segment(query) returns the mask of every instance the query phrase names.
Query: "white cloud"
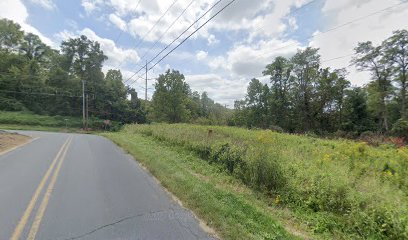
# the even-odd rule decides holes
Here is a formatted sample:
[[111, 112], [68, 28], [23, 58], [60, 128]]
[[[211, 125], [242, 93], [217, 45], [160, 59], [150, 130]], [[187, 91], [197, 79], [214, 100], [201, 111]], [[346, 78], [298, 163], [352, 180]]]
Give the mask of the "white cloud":
[[[282, 0], [278, 1], [274, 0], [255, 0], [251, 1], [238, 1], [234, 3], [215, 19], [216, 24], [212, 24], [213, 29], [230, 30], [245, 30], [249, 32], [251, 41], [255, 36], [272, 37], [276, 37], [283, 33], [287, 28], [287, 24], [293, 24], [290, 26], [294, 27], [294, 20], [290, 18], [286, 19], [292, 8], [294, 7], [299, 8], [311, 0]], [[217, 12], [223, 5], [222, 4], [215, 9], [214, 9], [213, 13]]]
[[215, 45], [219, 43], [219, 41], [220, 40], [216, 39], [215, 35], [211, 34], [210, 34], [207, 39], [208, 45], [211, 46]]
[[81, 3], [82, 7], [83, 7], [87, 14], [91, 14], [92, 13], [101, 7], [104, 3], [104, 1], [102, 0], [82, 0]]
[[80, 33], [87, 36], [90, 39], [94, 41], [98, 41], [101, 45], [101, 47], [104, 52], [108, 57], [109, 58], [107, 62], [107, 64], [119, 65], [119, 64], [129, 62], [134, 64], [140, 61], [140, 58], [135, 50], [131, 49], [124, 49], [116, 46], [116, 45], [113, 40], [105, 38], [100, 37], [94, 32], [90, 29], [88, 28], [84, 28]]
[[111, 66], [115, 66], [116, 68], [120, 65], [121, 66], [126, 66], [126, 63], [130, 63], [134, 64], [140, 61], [140, 58], [136, 50], [130, 49], [125, 49], [117, 46], [113, 40], [107, 38], [103, 38], [99, 36], [92, 30], [88, 28], [83, 28], [85, 29], [75, 32], [71, 32], [66, 30], [62, 31], [55, 36], [61, 40], [65, 40], [69, 38], [74, 38], [80, 36], [78, 35], [83, 35], [87, 36], [90, 40], [99, 42], [102, 49], [104, 53], [108, 58], [105, 64]]
[[[357, 1], [353, 0], [343, 1], [331, 0], [327, 0], [322, 10], [324, 15], [330, 16], [331, 21], [326, 27], [330, 29], [336, 26], [370, 15], [369, 17], [359, 20], [326, 34], [316, 35], [311, 42], [311, 46], [319, 47], [322, 60], [335, 58], [341, 56], [352, 54], [358, 42], [371, 41], [375, 44], [379, 44], [385, 39], [391, 35], [394, 30], [408, 28], [408, 21], [403, 21], [408, 14], [408, 4], [400, 5], [373, 15], [373, 13], [394, 5], [398, 4], [402, 1], [394, 0], [385, 1], [381, 0], [361, 0]], [[351, 58], [351, 56], [323, 63], [326, 67], [341, 68], [346, 67], [350, 73], [348, 79], [355, 85], [362, 85], [367, 83], [370, 79], [369, 73], [365, 72], [359, 72], [353, 67], [349, 67]]]
[[125, 21], [123, 20], [118, 16], [114, 14], [110, 14], [109, 16], [109, 20], [116, 26], [123, 31], [126, 31], [127, 29], [127, 25]]
[[30, 0], [31, 2], [40, 6], [48, 10], [51, 10], [56, 9], [56, 5], [54, 4], [53, 0]]
[[298, 25], [297, 24], [296, 18], [292, 17], [291, 16], [288, 20], [288, 23], [290, 27], [294, 30], [297, 30], [298, 29]]
[[154, 1], [150, 1], [132, 0], [109, 0], [110, 4], [120, 16], [125, 16], [125, 15], [137, 13], [138, 10], [141, 5], [142, 2], [156, 2]]
[[286, 41], [277, 39], [272, 39], [267, 41], [263, 40], [253, 44], [239, 44], [235, 46], [229, 51], [227, 52], [226, 57], [222, 56], [218, 56], [214, 58], [208, 59], [208, 66], [214, 70], [219, 69], [223, 69], [236, 76], [251, 78], [262, 75], [262, 72], [267, 64], [271, 63], [275, 57], [280, 56], [291, 57], [301, 45], [297, 41], [291, 40]]
[[207, 55], [208, 57], [208, 52], [206, 52], [201, 50], [197, 52], [196, 55], [196, 59], [199, 61], [206, 59]]
[[246, 88], [249, 81], [244, 79], [239, 80], [233, 79], [235, 80], [224, 78], [216, 74], [204, 74], [202, 75], [185, 75], [186, 81], [190, 86], [193, 91], [203, 92], [206, 91], [210, 98], [221, 104], [225, 104], [229, 107], [233, 107], [234, 100], [240, 99], [245, 96]]
[[[188, 5], [190, 0], [178, 0], [169, 11], [162, 17], [168, 8], [172, 5], [173, 1], [163, 1], [159, 2], [158, 0], [146, 1], [128, 0], [82, 0], [82, 5], [87, 13], [91, 13], [101, 8], [105, 8], [107, 12], [111, 11], [109, 18], [114, 24], [124, 30], [127, 23], [127, 32], [136, 38], [142, 38], [146, 41], [152, 42], [160, 39], [163, 34], [162, 43], [169, 43], [188, 27], [193, 21], [205, 13], [217, 0], [196, 0], [169, 30], [165, 35], [165, 31]], [[290, 12], [291, 7], [297, 6], [298, 8], [308, 0], [289, 0], [285, 1], [263, 0], [254, 0], [252, 1], [236, 1], [208, 24], [195, 34], [191, 38], [202, 38], [207, 40], [209, 46], [216, 44], [220, 41], [210, 31], [215, 30], [232, 31], [245, 30], [251, 35], [251, 39], [256, 36], [272, 36], [283, 33], [288, 24], [295, 29], [296, 25], [295, 19], [285, 19], [286, 15]], [[212, 11], [189, 30], [184, 36], [192, 32], [224, 6], [228, 2], [220, 2]], [[157, 23], [156, 27], [150, 32], [148, 31]], [[123, 19], [129, 19], [125, 23]]]
[[14, 21], [19, 24], [24, 31], [32, 33], [38, 35], [43, 42], [48, 45], [54, 47], [56, 47], [53, 41], [44, 35], [34, 27], [26, 22], [29, 15], [27, 9], [23, 3], [19, 0], [3, 0], [1, 1], [0, 2], [0, 17], [2, 18], [6, 18]]

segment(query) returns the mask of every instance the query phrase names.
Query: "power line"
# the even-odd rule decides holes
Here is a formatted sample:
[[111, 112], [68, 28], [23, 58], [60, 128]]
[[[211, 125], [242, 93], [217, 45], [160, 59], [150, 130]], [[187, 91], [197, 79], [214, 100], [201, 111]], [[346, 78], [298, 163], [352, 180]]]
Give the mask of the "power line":
[[144, 54], [141, 58], [142, 59], [147, 55], [149, 51], [157, 45], [163, 38], [166, 33], [167, 35], [167, 33], [180, 18], [192, 4], [195, 0], [193, 0], [186, 6], [188, 7], [184, 8], [180, 15], [174, 20], [164, 32], [159, 38], [159, 39], [155, 41], [155, 42]]
[[[320, 64], [326, 62], [328, 62], [336, 60], [341, 59], [352, 56], [353, 55], [355, 54], [353, 53], [345, 55], [344, 55], [328, 59], [323, 60], [319, 62]], [[266, 75], [260, 75], [258, 76], [252, 78], [255, 78], [266, 77]], [[347, 68], [346, 66], [345, 68]]]
[[210, 21], [214, 18], [219, 14], [233, 3], [237, 0], [233, 0], [231, 1], [217, 12], [205, 22], [200, 26], [186, 38], [171, 50], [158, 61], [151, 67], [148, 69], [150, 70], [153, 68], [165, 58], [171, 53], [175, 50], [191, 37], [191, 36], [197, 32], [203, 27]]
[[[192, 27], [200, 20], [206, 15], [223, 0], [219, 0], [214, 4], [202, 15], [197, 19], [187, 28], [175, 39], [158, 53], [154, 58], [150, 60], [147, 64], [150, 64], [155, 59], [162, 53], [167, 49], [175, 42], [180, 38]], [[135, 72], [132, 76], [125, 81], [125, 83], [127, 82], [142, 70], [146, 66], [142, 66], [139, 70]]]
[[[364, 16], [357, 18], [342, 24], [336, 26], [325, 31], [319, 32], [308, 38], [306, 41], [310, 41], [311, 40], [315, 37], [321, 35], [326, 34], [330, 32], [346, 26], [358, 21], [360, 21], [364, 19], [375, 15], [393, 8], [403, 4], [407, 3], [407, 1], [404, 1], [386, 8], [382, 9]], [[273, 49], [268, 52], [255, 56], [254, 58], [258, 58], [264, 56], [272, 51], [280, 50], [297, 44], [297, 42], [293, 42], [293, 43], [280, 47]]]
[[55, 96], [69, 97], [74, 98], [82, 98], [82, 96], [76, 96], [60, 94], [43, 93], [39, 92], [26, 92], [20, 91], [4, 90], [0, 90], [0, 92], [9, 93], [27, 94], [30, 95], [38, 95]]
[[[154, 24], [148, 31], [148, 32], [145, 33], [139, 41], [135, 48], [138, 48], [143, 42], [145, 37], [149, 35], [151, 32], [157, 25], [168, 12], [175, 4], [178, 0], [174, 0], [173, 2], [167, 9]], [[122, 65], [124, 61], [123, 61], [119, 64], [118, 68]]]
[[352, 56], [355, 54], [353, 53], [345, 55], [342, 56], [336, 57], [330, 59], [322, 60], [321, 63], [328, 62], [336, 60], [341, 59]]
[[[313, 0], [303, 5], [298, 8], [297, 8], [286, 15], [287, 16], [292, 15], [304, 8], [316, 2], [321, 1], [319, 0]], [[257, 31], [265, 28], [266, 26], [264, 25], [260, 27], [255, 29]]]
[[[150, 61], [149, 60], [148, 64], [152, 62], [155, 59], [177, 40], [186, 32], [200, 20], [211, 10], [217, 5], [221, 2], [221, 0], [217, 2], [209, 9], [209, 10], [200, 17], [184, 31], [174, 40], [169, 44], [161, 51]], [[144, 58], [151, 49], [157, 45], [157, 44], [163, 37], [168, 31], [171, 28], [190, 6], [193, 2], [195, 0], [192, 0], [179, 16], [176, 19], [166, 30], [156, 42], [145, 52], [141, 58], [142, 59]], [[312, 0], [291, 12], [290, 14], [293, 14], [306, 7], [318, 1], [319, 0]], [[125, 81], [125, 83], [129, 81], [135, 75], [142, 70], [145, 66], [142, 66], [138, 71]], [[261, 26], [263, 27], [258, 28], [258, 30], [263, 28], [266, 26]]]

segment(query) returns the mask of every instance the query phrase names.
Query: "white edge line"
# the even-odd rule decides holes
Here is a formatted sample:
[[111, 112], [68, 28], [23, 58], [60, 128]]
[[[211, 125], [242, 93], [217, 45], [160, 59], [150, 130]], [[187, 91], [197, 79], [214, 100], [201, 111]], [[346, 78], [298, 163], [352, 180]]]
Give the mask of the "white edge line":
[[37, 137], [35, 138], [34, 138], [25, 143], [24, 144], [13, 147], [2, 152], [0, 152], [0, 156], [2, 156], [17, 149], [26, 145], [33, 142], [34, 141], [40, 138], [41, 137]]

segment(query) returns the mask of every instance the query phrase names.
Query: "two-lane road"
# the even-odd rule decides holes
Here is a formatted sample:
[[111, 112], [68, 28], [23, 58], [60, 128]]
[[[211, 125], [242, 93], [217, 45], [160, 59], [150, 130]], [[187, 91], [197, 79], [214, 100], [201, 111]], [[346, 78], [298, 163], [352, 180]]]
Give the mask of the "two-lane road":
[[48, 239], [52, 240], [81, 239], [213, 239], [200, 227], [198, 222], [188, 210], [184, 209], [170, 198], [151, 176], [147, 173], [128, 155], [111, 142], [103, 137], [91, 135], [37, 132], [19, 132], [37, 139], [13, 151], [0, 155], [0, 239]]

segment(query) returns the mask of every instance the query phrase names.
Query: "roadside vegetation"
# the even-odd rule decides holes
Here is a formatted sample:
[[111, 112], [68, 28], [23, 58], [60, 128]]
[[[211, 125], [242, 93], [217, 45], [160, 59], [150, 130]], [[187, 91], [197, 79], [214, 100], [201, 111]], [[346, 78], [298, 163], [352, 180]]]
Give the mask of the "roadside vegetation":
[[[182, 124], [155, 124], [151, 125], [128, 125], [122, 132], [107, 135], [145, 164], [163, 183], [167, 187], [184, 201], [193, 201], [189, 195], [191, 190], [187, 191], [174, 190], [176, 186], [165, 180], [177, 172], [168, 175], [159, 173], [161, 168], [165, 168], [169, 161], [177, 165], [181, 162], [186, 165], [185, 153], [193, 154], [188, 158], [193, 177], [200, 182], [200, 176], [195, 174], [194, 164], [205, 164], [217, 168], [219, 174], [228, 175], [264, 197], [263, 202], [275, 208], [288, 208], [299, 222], [307, 222], [307, 228], [315, 234], [341, 239], [407, 239], [408, 232], [408, 148], [389, 144], [372, 147], [366, 143], [346, 140], [325, 140], [312, 137], [285, 134], [262, 130], [250, 130], [228, 127], [211, 127]], [[179, 153], [173, 159], [164, 152], [157, 153], [154, 157], [145, 154], [153, 150], [139, 146], [138, 141], [149, 141], [153, 145], [162, 144]], [[193, 209], [206, 207], [199, 203]], [[251, 219], [257, 224], [263, 219]], [[197, 198], [208, 198], [206, 194]], [[245, 214], [241, 218], [253, 217]], [[219, 231], [220, 226], [213, 226]], [[153, 166], [150, 161], [156, 161]], [[213, 221], [210, 217], [205, 220]]]
[[[300, 49], [291, 57], [279, 56], [265, 63], [265, 69], [262, 74], [266, 81], [254, 78], [248, 83], [246, 97], [234, 102], [234, 110], [212, 100], [206, 92], [200, 93], [192, 90], [181, 72], [169, 69], [155, 79], [154, 90], [151, 100], [141, 100], [132, 86], [125, 86], [121, 71], [112, 69], [102, 72], [103, 65], [107, 59], [99, 43], [84, 36], [63, 40], [58, 51], [45, 45], [38, 36], [22, 31], [20, 26], [11, 20], [0, 19], [0, 44], [0, 129], [30, 129], [59, 131], [63, 128], [79, 129], [82, 125], [83, 82], [90, 119], [89, 127], [95, 130], [102, 128], [105, 119], [111, 121], [111, 130], [119, 130], [126, 124], [120, 132], [104, 134], [131, 153], [140, 161], [172, 192], [226, 239], [288, 239], [292, 238], [379, 239], [408, 239], [408, 102], [407, 97], [408, 77], [408, 33], [406, 29], [397, 30], [377, 45], [369, 41], [360, 43], [355, 48], [352, 64], [360, 70], [369, 72], [372, 78], [363, 86], [351, 86], [346, 69], [333, 69], [324, 65], [318, 49], [309, 47]], [[132, 123], [153, 123], [150, 125], [137, 125]], [[325, 137], [337, 139], [328, 141]]]
[[263, 76], [268, 77], [270, 81], [265, 82], [255, 78], [251, 80], [247, 88], [247, 93], [244, 99], [236, 101], [234, 115], [229, 122], [234, 125], [254, 128], [271, 129], [294, 133], [312, 133], [321, 136], [333, 136], [348, 138], [357, 138], [362, 135], [390, 135], [408, 139], [408, 102], [407, 98], [408, 78], [408, 31], [404, 29], [395, 31], [381, 43], [376, 45], [369, 41], [359, 43], [355, 48], [352, 63], [359, 70], [370, 74], [371, 80], [362, 86], [352, 86], [346, 69], [336, 69], [325, 67], [318, 49], [309, 47], [301, 50], [291, 57], [276, 57], [271, 63], [266, 65]]
[[[57, 115], [53, 116], [35, 114], [31, 112], [16, 112], [0, 111], [0, 129], [32, 130], [49, 131], [60, 131], [79, 132], [82, 127], [82, 118], [78, 117], [66, 116], [61, 116]], [[94, 117], [89, 119], [88, 124], [88, 131], [98, 131], [102, 130], [117, 131], [122, 127], [119, 122], [110, 121], [109, 126], [105, 126], [103, 120]]]
[[111, 69], [106, 72], [102, 72], [103, 65], [108, 58], [101, 49], [100, 44], [96, 41], [92, 41], [83, 35], [76, 38], [70, 38], [61, 42], [60, 50], [55, 50], [43, 43], [37, 35], [24, 32], [18, 24], [8, 19], [0, 19], [0, 36], [7, 36], [0, 39], [0, 111], [28, 111], [41, 115], [57, 116], [62, 115], [78, 118], [82, 117], [82, 100], [83, 83], [90, 118], [108, 120], [122, 124], [129, 123], [144, 123], [153, 121], [190, 122], [205, 124], [226, 124], [227, 118], [233, 112], [224, 106], [213, 101], [206, 92], [200, 93], [191, 90], [188, 84], [184, 80], [184, 76], [177, 71], [167, 71], [166, 75], [161, 75], [157, 80], [154, 101], [146, 101], [139, 98], [136, 90], [124, 84], [125, 80], [120, 70]]
[[306, 230], [300, 226], [291, 226], [292, 233], [296, 233], [298, 237], [286, 230], [277, 219], [277, 215], [291, 223], [292, 218], [285, 210], [278, 211], [274, 210], [265, 202], [258, 199], [263, 198], [255, 194], [248, 188], [236, 179], [214, 165], [209, 164], [196, 155], [178, 146], [167, 145], [143, 134], [132, 131], [130, 127], [118, 132], [111, 132], [101, 134], [112, 140], [131, 154], [158, 179], [163, 186], [182, 201], [183, 206], [190, 209], [211, 228], [215, 230], [218, 237], [222, 239], [304, 239], [304, 236], [309, 236]]
[[59, 127], [80, 128], [82, 125], [82, 119], [78, 117], [60, 116], [51, 116], [34, 114], [30, 112], [12, 112], [0, 111], [0, 125], [20, 125], [31, 126], [54, 127]]

